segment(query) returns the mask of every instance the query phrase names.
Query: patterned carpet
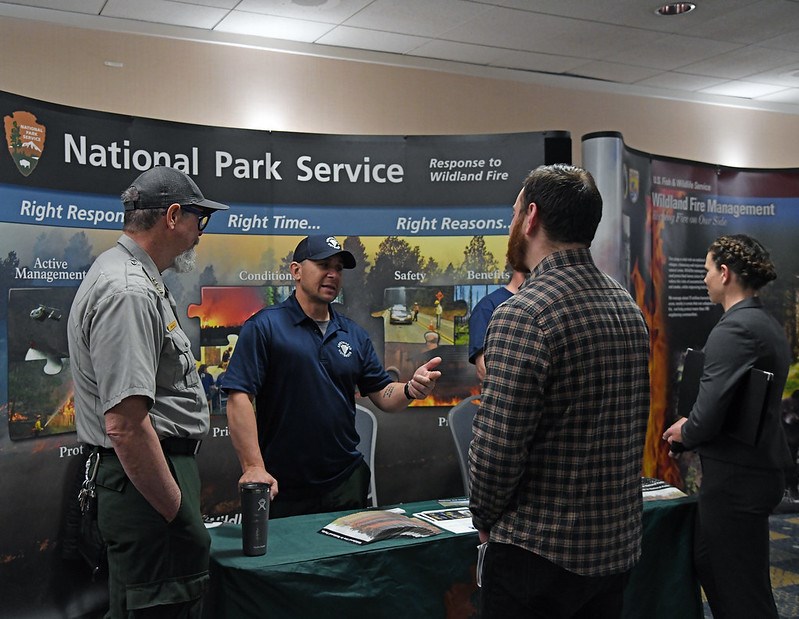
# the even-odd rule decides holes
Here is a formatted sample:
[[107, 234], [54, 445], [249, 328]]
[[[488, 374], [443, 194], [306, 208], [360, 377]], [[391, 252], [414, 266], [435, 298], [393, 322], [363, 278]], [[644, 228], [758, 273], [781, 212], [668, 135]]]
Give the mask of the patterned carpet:
[[770, 517], [771, 557], [771, 579], [778, 610], [781, 619], [799, 619], [799, 513], [776, 514]]
[[[778, 513], [770, 517], [771, 559], [771, 580], [780, 619], [799, 619], [799, 513]], [[712, 619], [712, 614], [705, 602], [705, 619]]]

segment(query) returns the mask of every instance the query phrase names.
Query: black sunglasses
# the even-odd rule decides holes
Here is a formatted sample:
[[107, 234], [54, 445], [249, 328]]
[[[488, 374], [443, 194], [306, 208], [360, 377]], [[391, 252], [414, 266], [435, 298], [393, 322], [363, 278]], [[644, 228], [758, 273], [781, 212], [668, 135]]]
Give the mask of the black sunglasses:
[[192, 213], [198, 216], [198, 227], [199, 231], [203, 231], [206, 227], [210, 220], [211, 214], [206, 211], [200, 209], [189, 205], [181, 205], [181, 209], [185, 210], [187, 212]]

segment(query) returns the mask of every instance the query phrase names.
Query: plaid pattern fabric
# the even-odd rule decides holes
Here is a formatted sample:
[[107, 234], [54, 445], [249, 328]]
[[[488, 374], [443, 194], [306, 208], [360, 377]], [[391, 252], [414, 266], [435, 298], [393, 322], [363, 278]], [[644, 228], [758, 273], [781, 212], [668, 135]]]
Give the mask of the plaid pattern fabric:
[[490, 541], [518, 545], [578, 574], [593, 576], [606, 575], [628, 570], [640, 556], [642, 500], [640, 478], [644, 440], [649, 411], [649, 334], [643, 315], [625, 289], [597, 269], [587, 249], [559, 251], [544, 259], [518, 293], [496, 309], [489, 326], [485, 349], [487, 372], [469, 456], [472, 481], [470, 506], [476, 528], [491, 531]]

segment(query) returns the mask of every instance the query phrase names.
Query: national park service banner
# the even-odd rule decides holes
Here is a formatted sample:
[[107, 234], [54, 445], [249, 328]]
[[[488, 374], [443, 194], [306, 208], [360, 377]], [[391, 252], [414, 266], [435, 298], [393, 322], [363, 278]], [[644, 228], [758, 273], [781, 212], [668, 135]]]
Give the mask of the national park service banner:
[[[81, 110], [0, 92], [6, 149], [0, 153], [0, 408], [0, 486], [3, 496], [0, 550], [6, 609], [12, 614], [38, 605], [42, 609], [87, 595], [87, 576], [61, 557], [64, 508], [85, 453], [76, 439], [65, 322], [76, 290], [93, 260], [119, 238], [124, 215], [118, 195], [143, 171], [157, 165], [172, 166], [192, 176], [206, 196], [230, 205], [230, 211], [214, 215], [200, 241], [198, 269], [187, 275], [164, 274], [197, 358], [216, 377], [223, 371], [243, 323], [255, 310], [285, 300], [294, 286], [287, 269], [294, 246], [307, 234], [323, 233], [337, 236], [358, 261], [357, 268], [346, 273], [338, 308], [366, 328], [390, 373], [406, 381], [415, 367], [434, 354], [442, 356], [444, 377], [434, 395], [400, 415], [379, 415], [376, 475], [383, 503], [462, 495], [457, 460], [445, 418], [449, 406], [478, 391], [473, 368], [467, 361], [468, 315], [477, 300], [509, 279], [504, 257], [512, 207], [526, 172], [542, 163], [571, 162], [571, 138], [565, 131], [473, 136], [364, 136], [320, 135], [208, 127]], [[237, 511], [238, 464], [228, 436], [223, 400], [214, 400], [211, 434], [198, 457], [203, 481], [203, 512], [208, 520], [231, 518]], [[424, 482], [411, 484], [404, 472], [410, 465]]]

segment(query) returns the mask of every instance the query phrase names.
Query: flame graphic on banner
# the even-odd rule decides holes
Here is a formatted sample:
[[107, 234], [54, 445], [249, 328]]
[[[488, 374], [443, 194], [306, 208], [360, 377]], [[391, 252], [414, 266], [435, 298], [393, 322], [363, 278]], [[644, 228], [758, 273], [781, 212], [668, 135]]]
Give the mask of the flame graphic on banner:
[[424, 399], [413, 400], [409, 405], [409, 407], [413, 407], [417, 406], [424, 407], [430, 407], [434, 406], [441, 407], [452, 407], [459, 403], [464, 399], [473, 398], [480, 395], [480, 388], [475, 386], [469, 389], [469, 393], [463, 397], [451, 398], [443, 398], [437, 397], [436, 392], [434, 391]]
[[75, 410], [73, 393], [72, 390], [62, 402], [56, 412], [52, 416], [48, 418], [45, 426], [51, 425], [55, 427], [70, 429], [74, 429], [75, 425]]
[[661, 437], [667, 425], [667, 411], [669, 380], [669, 351], [667, 339], [665, 314], [661, 300], [661, 293], [664, 289], [665, 258], [661, 236], [664, 229], [664, 221], [652, 222], [652, 201], [647, 197], [647, 217], [646, 228], [652, 239], [652, 259], [650, 269], [651, 281], [650, 294], [647, 296], [647, 283], [639, 268], [638, 260], [630, 276], [635, 298], [644, 315], [650, 330], [650, 411], [645, 443], [642, 474], [646, 477], [657, 478], [677, 487], [683, 488], [682, 478], [677, 462], [668, 456], [668, 447]]
[[266, 306], [264, 298], [264, 289], [260, 287], [202, 287], [202, 304], [190, 304], [187, 309], [188, 318], [200, 318], [201, 328], [224, 327], [240, 327], [252, 315]]

